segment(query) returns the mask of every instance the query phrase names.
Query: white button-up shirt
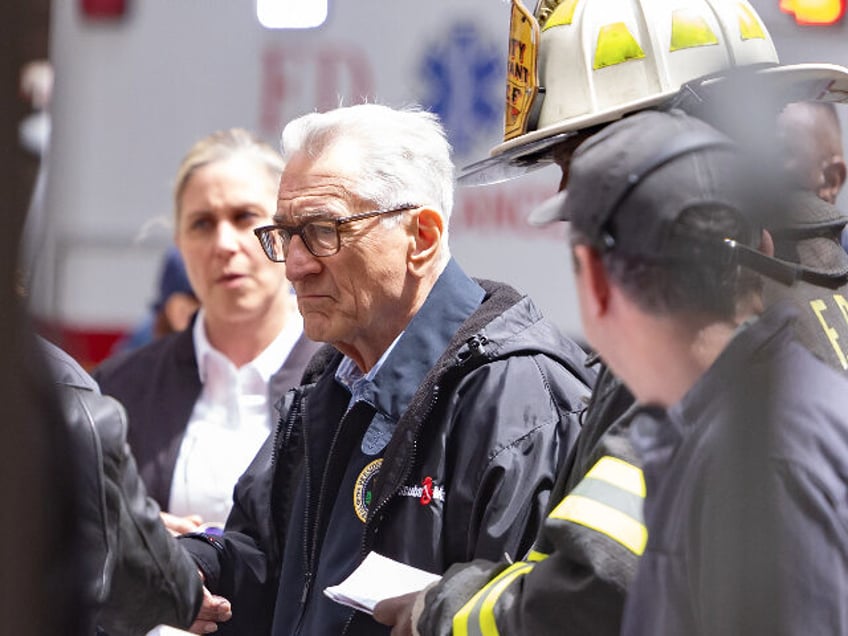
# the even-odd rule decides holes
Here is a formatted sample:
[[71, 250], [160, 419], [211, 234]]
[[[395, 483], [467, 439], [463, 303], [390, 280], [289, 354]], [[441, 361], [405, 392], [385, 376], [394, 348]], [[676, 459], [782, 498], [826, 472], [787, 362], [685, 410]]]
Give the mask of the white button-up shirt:
[[272, 375], [279, 370], [303, 331], [300, 315], [294, 315], [273, 342], [252, 361], [238, 368], [209, 342], [204, 325], [204, 313], [201, 308], [194, 326], [193, 337], [202, 391], [195, 405], [182, 441], [176, 463], [170, 495], [169, 512], [181, 516], [199, 514], [205, 523], [224, 523], [232, 506], [232, 492], [237, 480], [247, 467], [272, 429], [270, 402], [282, 396], [268, 396], [268, 385]]

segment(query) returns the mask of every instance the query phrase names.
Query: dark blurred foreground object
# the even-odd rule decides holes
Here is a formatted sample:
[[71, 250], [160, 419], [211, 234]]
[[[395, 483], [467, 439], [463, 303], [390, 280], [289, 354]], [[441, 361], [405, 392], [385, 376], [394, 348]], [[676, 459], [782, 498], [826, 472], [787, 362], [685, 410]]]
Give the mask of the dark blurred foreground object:
[[0, 359], [0, 398], [4, 409], [3, 443], [0, 447], [0, 496], [5, 512], [0, 531], [0, 610], [4, 615], [2, 633], [20, 636], [40, 636], [48, 634], [88, 635], [85, 626], [89, 612], [84, 605], [79, 583], [83, 577], [77, 509], [75, 464], [68, 453], [69, 437], [59, 405], [40, 356], [32, 354], [37, 346], [22, 317], [17, 314], [11, 287], [3, 286], [0, 295], [5, 295], [0, 323], [0, 340], [4, 352]]
[[3, 633], [25, 636], [81, 633], [80, 608], [75, 587], [77, 568], [75, 545], [72, 469], [67, 462], [58, 461], [65, 455], [66, 447], [60, 412], [48, 383], [38, 380], [45, 377], [32, 353], [14, 287], [18, 258], [18, 243], [37, 168], [37, 160], [18, 145], [18, 124], [30, 110], [16, 92], [21, 67], [29, 60], [46, 57], [49, 0], [0, 3], [0, 85], [6, 88], [0, 92], [0, 144], [4, 150], [0, 159], [0, 179], [4, 204], [0, 222], [0, 355], [0, 402], [3, 406], [3, 443], [0, 447], [0, 498], [5, 512], [0, 529], [0, 608], [3, 618]]
[[117, 401], [101, 394], [95, 382], [69, 355], [45, 340], [39, 340], [40, 344], [56, 383], [57, 392], [70, 434], [69, 457], [77, 458], [80, 531], [80, 549], [84, 557], [83, 600], [93, 611], [97, 625], [114, 636], [143, 635], [160, 623], [188, 628], [199, 610], [202, 597], [201, 581], [194, 563], [165, 528], [160, 519], [158, 505], [147, 495], [126, 441], [127, 423], [125, 410]]

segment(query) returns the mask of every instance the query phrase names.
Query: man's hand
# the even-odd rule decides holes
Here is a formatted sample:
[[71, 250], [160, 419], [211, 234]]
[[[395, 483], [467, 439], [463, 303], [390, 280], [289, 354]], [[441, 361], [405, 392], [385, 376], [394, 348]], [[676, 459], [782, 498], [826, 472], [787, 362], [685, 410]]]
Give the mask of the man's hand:
[[201, 580], [204, 584], [203, 589], [203, 599], [201, 607], [194, 621], [188, 631], [195, 634], [206, 634], [215, 632], [218, 628], [217, 623], [229, 621], [232, 616], [231, 606], [229, 601], [223, 597], [212, 594], [205, 586], [205, 577], [202, 571], [198, 570], [198, 574]]
[[392, 626], [391, 636], [412, 636], [418, 632], [413, 630], [412, 619], [412, 612], [413, 606], [418, 595], [424, 592], [412, 592], [405, 595], [388, 599], [378, 602], [374, 609], [373, 618], [378, 622], [385, 625]]
[[198, 515], [192, 515], [184, 517], [177, 516], [166, 512], [160, 512], [161, 519], [168, 530], [174, 535], [178, 535], [195, 531], [203, 522], [202, 518]]

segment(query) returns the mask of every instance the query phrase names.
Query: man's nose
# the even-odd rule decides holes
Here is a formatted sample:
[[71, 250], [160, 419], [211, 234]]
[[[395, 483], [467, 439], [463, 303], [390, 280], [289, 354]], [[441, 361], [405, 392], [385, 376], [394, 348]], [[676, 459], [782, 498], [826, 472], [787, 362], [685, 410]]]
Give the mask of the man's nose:
[[301, 237], [297, 235], [291, 237], [286, 256], [286, 277], [291, 282], [295, 282], [300, 280], [311, 274], [314, 274], [320, 271], [321, 265], [318, 258], [313, 255], [306, 247]]

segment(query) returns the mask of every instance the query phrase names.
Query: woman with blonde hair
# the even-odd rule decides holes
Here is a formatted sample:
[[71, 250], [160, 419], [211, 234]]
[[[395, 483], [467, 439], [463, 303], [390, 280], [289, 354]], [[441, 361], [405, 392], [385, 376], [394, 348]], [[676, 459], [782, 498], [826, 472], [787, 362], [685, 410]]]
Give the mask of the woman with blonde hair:
[[204, 524], [223, 525], [232, 504], [232, 489], [277, 420], [275, 405], [290, 387], [298, 385], [303, 368], [318, 346], [302, 336], [302, 322], [285, 276], [285, 265], [268, 261], [252, 229], [270, 223], [276, 208], [277, 184], [284, 165], [278, 152], [243, 129], [230, 129], [207, 136], [192, 146], [178, 169], [174, 191], [175, 217], [174, 239], [201, 307], [189, 328], [156, 341], [143, 348], [107, 360], [94, 373], [104, 392], [119, 399], [128, 410], [130, 425], [129, 440], [150, 494], [161, 504], [166, 525], [175, 532], [193, 531]]

